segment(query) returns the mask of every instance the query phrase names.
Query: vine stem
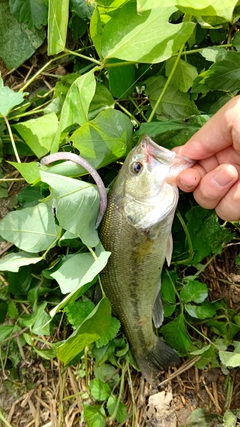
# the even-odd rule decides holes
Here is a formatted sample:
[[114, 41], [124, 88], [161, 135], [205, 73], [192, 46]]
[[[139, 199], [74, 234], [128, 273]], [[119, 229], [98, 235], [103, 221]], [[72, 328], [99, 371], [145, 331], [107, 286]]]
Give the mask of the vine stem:
[[192, 241], [186, 224], [180, 212], [178, 211], [177, 210], [176, 214], [180, 222], [183, 229], [188, 242], [189, 250], [188, 248], [189, 256], [188, 258], [184, 260], [176, 261], [176, 264], [187, 264], [192, 260], [194, 255], [194, 251]]
[[209, 342], [209, 344], [211, 344], [215, 349], [219, 350], [218, 346], [213, 342], [205, 335], [202, 333], [196, 328], [185, 319], [186, 324], [201, 336], [201, 337]]
[[99, 66], [102, 66], [102, 63], [98, 60], [97, 60], [94, 58], [81, 54], [77, 52], [75, 52], [65, 48], [65, 52], [72, 55], [80, 57], [96, 64]]
[[122, 368], [122, 372], [120, 384], [120, 388], [117, 400], [116, 405], [114, 409], [113, 413], [109, 419], [109, 421], [114, 421], [116, 417], [118, 410], [121, 399], [123, 394], [124, 386], [125, 373], [127, 369], [128, 362], [126, 360], [126, 362]]
[[[151, 122], [155, 114], [158, 107], [161, 102], [166, 91], [171, 81], [175, 71], [183, 53], [185, 46], [185, 42], [180, 49], [177, 55], [176, 60], [169, 75], [165, 84], [162, 90], [150, 115], [147, 122]], [[192, 18], [191, 15], [185, 15], [184, 20], [185, 21], [191, 21]]]
[[13, 148], [16, 159], [18, 163], [21, 163], [20, 157], [19, 157], [15, 142], [13, 136], [11, 128], [8, 120], [6, 116], [3, 117], [7, 127], [9, 134], [10, 138]]
[[155, 106], [154, 106], [150, 115], [147, 121], [148, 123], [151, 122], [156, 112], [156, 111], [162, 100], [171, 81], [178, 64], [179, 61], [182, 55], [185, 44], [184, 44], [179, 51], [175, 62], [170, 73], [164, 86], [156, 102]]

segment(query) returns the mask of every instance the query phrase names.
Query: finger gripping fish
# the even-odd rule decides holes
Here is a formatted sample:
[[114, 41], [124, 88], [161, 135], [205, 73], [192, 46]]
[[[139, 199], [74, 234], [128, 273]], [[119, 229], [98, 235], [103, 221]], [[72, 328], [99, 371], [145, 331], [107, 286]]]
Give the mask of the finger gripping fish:
[[140, 141], [138, 145], [130, 151], [108, 196], [108, 206], [100, 227], [100, 238], [105, 249], [111, 252], [111, 256], [107, 265], [101, 273], [101, 280], [103, 288], [112, 305], [113, 311], [121, 322], [136, 361], [142, 373], [149, 382], [155, 381], [161, 370], [178, 363], [180, 359], [174, 350], [154, 334], [152, 319], [157, 328], [161, 325], [163, 318], [163, 310], [159, 294], [161, 273], [165, 258], [170, 265], [172, 247], [171, 228], [178, 200], [178, 189], [176, 183], [176, 177], [181, 170], [192, 166], [193, 161], [159, 146], [146, 135]]

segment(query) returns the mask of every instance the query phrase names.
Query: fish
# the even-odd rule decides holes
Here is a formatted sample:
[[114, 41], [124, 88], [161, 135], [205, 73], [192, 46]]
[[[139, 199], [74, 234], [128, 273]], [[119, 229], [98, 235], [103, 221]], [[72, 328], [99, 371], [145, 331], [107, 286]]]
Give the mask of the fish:
[[172, 225], [179, 195], [176, 178], [180, 171], [192, 166], [194, 162], [190, 159], [179, 155], [156, 144], [148, 135], [143, 135], [138, 144], [129, 152], [109, 193], [107, 207], [100, 226], [99, 235], [103, 247], [111, 253], [108, 263], [100, 274], [101, 283], [105, 294], [110, 301], [113, 313], [120, 321], [135, 360], [144, 377], [151, 383], [156, 382], [159, 374], [170, 366], [178, 364], [180, 359], [176, 352], [159, 337], [155, 334], [153, 324], [157, 328], [163, 323], [163, 308], [160, 293], [162, 269], [166, 259], [169, 266], [171, 259], [173, 246], [171, 232]]

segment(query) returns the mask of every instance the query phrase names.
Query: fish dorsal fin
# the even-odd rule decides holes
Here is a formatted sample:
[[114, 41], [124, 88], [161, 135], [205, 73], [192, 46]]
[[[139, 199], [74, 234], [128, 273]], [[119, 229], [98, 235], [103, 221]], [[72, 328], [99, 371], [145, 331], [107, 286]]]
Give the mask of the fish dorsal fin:
[[160, 327], [163, 321], [163, 313], [164, 315], [163, 309], [162, 298], [161, 300], [160, 289], [156, 297], [153, 308], [153, 322], [155, 327], [158, 328]]
[[170, 266], [171, 262], [173, 247], [173, 243], [172, 234], [170, 233], [167, 241], [166, 250], [166, 257], [167, 265]]

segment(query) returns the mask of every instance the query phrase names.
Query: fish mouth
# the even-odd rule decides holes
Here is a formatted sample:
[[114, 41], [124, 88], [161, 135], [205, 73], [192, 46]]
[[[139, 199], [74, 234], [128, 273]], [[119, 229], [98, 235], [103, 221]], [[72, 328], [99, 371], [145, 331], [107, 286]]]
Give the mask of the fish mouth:
[[144, 153], [148, 161], [153, 157], [161, 163], [170, 166], [170, 176], [176, 176], [183, 170], [192, 167], [196, 162], [196, 161], [184, 156], [179, 155], [176, 153], [165, 148], [160, 146], [156, 143], [147, 135], [143, 135], [140, 141], [141, 149]]

